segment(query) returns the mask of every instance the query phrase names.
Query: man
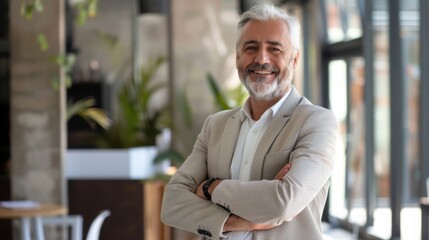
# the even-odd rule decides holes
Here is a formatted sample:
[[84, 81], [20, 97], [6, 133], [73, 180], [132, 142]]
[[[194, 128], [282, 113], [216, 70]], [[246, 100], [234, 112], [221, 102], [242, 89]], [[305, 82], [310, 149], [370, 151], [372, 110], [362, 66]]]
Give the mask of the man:
[[165, 190], [161, 216], [164, 223], [198, 234], [207, 239], [261, 239], [268, 240], [291, 239], [322, 239], [321, 218], [327, 196], [330, 175], [333, 168], [336, 140], [336, 121], [331, 111], [311, 104], [308, 100], [300, 96], [291, 83], [299, 57], [299, 25], [296, 20], [281, 10], [268, 3], [261, 3], [243, 14], [238, 25], [238, 37], [236, 45], [236, 61], [239, 77], [249, 92], [249, 98], [243, 107], [214, 114], [208, 117], [190, 155], [170, 181]]

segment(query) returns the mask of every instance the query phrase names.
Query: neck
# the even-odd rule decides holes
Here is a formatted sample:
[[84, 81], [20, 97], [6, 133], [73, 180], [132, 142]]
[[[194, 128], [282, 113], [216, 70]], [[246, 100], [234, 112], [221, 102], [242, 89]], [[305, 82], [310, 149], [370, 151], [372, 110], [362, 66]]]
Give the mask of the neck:
[[271, 107], [280, 100], [282, 96], [275, 98], [265, 101], [258, 100], [253, 98], [250, 98], [250, 107], [251, 111], [252, 119], [256, 121], [259, 120], [262, 115], [265, 111]]
[[251, 96], [250, 99], [250, 107], [252, 118], [252, 119], [256, 121], [259, 120], [263, 113], [268, 109], [278, 102], [288, 91], [290, 87], [287, 87], [283, 94], [281, 95], [268, 100], [263, 100], [257, 99]]

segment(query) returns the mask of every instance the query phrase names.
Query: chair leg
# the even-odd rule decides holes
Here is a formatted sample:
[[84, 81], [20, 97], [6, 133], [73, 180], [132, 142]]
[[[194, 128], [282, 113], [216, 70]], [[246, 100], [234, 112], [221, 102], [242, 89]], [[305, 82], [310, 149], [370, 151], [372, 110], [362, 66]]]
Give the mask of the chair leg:
[[43, 225], [50, 226], [57, 226], [70, 227], [71, 229], [71, 240], [82, 240], [83, 236], [82, 231], [83, 219], [81, 215], [67, 215], [69, 216], [48, 217], [44, 217], [43, 220]]
[[23, 240], [31, 240], [30, 231], [30, 218], [26, 217], [25, 217], [21, 219], [21, 236]]
[[82, 231], [83, 221], [82, 216], [75, 216], [73, 220], [72, 226], [73, 224], [71, 235], [71, 239], [74, 240], [82, 240], [83, 236]]
[[39, 216], [33, 218], [34, 222], [35, 236], [37, 240], [45, 240], [44, 233], [42, 222], [42, 218]]

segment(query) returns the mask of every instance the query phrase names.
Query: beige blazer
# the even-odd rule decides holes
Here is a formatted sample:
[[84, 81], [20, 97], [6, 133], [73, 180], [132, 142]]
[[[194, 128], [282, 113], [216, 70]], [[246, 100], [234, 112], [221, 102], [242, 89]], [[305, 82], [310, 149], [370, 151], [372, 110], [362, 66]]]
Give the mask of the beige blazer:
[[[223, 239], [222, 231], [223, 225], [231, 212], [254, 223], [263, 223], [280, 225], [270, 230], [254, 231], [254, 239], [269, 240], [289, 239], [293, 240], [306, 239], [311, 240], [322, 239], [321, 218], [329, 187], [329, 180], [334, 164], [336, 140], [336, 120], [332, 112], [321, 107], [313, 105], [293, 89], [266, 130], [256, 150], [251, 170], [251, 181], [230, 180], [230, 167], [242, 120], [239, 113], [239, 108], [217, 113], [208, 117], [197, 139], [192, 152], [167, 185], [163, 200], [161, 215], [162, 221], [168, 225], [201, 235], [204, 239]], [[211, 176], [225, 179], [213, 192], [211, 201], [201, 199], [194, 193], [199, 184]], [[278, 171], [289, 161], [293, 166], [282, 181], [273, 180]]]

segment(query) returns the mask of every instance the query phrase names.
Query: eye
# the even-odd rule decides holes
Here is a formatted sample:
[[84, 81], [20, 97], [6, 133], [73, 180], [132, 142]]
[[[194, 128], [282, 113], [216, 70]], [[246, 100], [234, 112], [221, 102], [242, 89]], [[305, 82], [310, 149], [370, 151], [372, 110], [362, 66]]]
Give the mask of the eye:
[[247, 45], [249, 46], [245, 46], [244, 49], [245, 52], [253, 52], [257, 50], [257, 47], [252, 45]]
[[269, 50], [270, 52], [277, 53], [281, 53], [284, 51], [282, 49], [275, 47], [270, 47]]

